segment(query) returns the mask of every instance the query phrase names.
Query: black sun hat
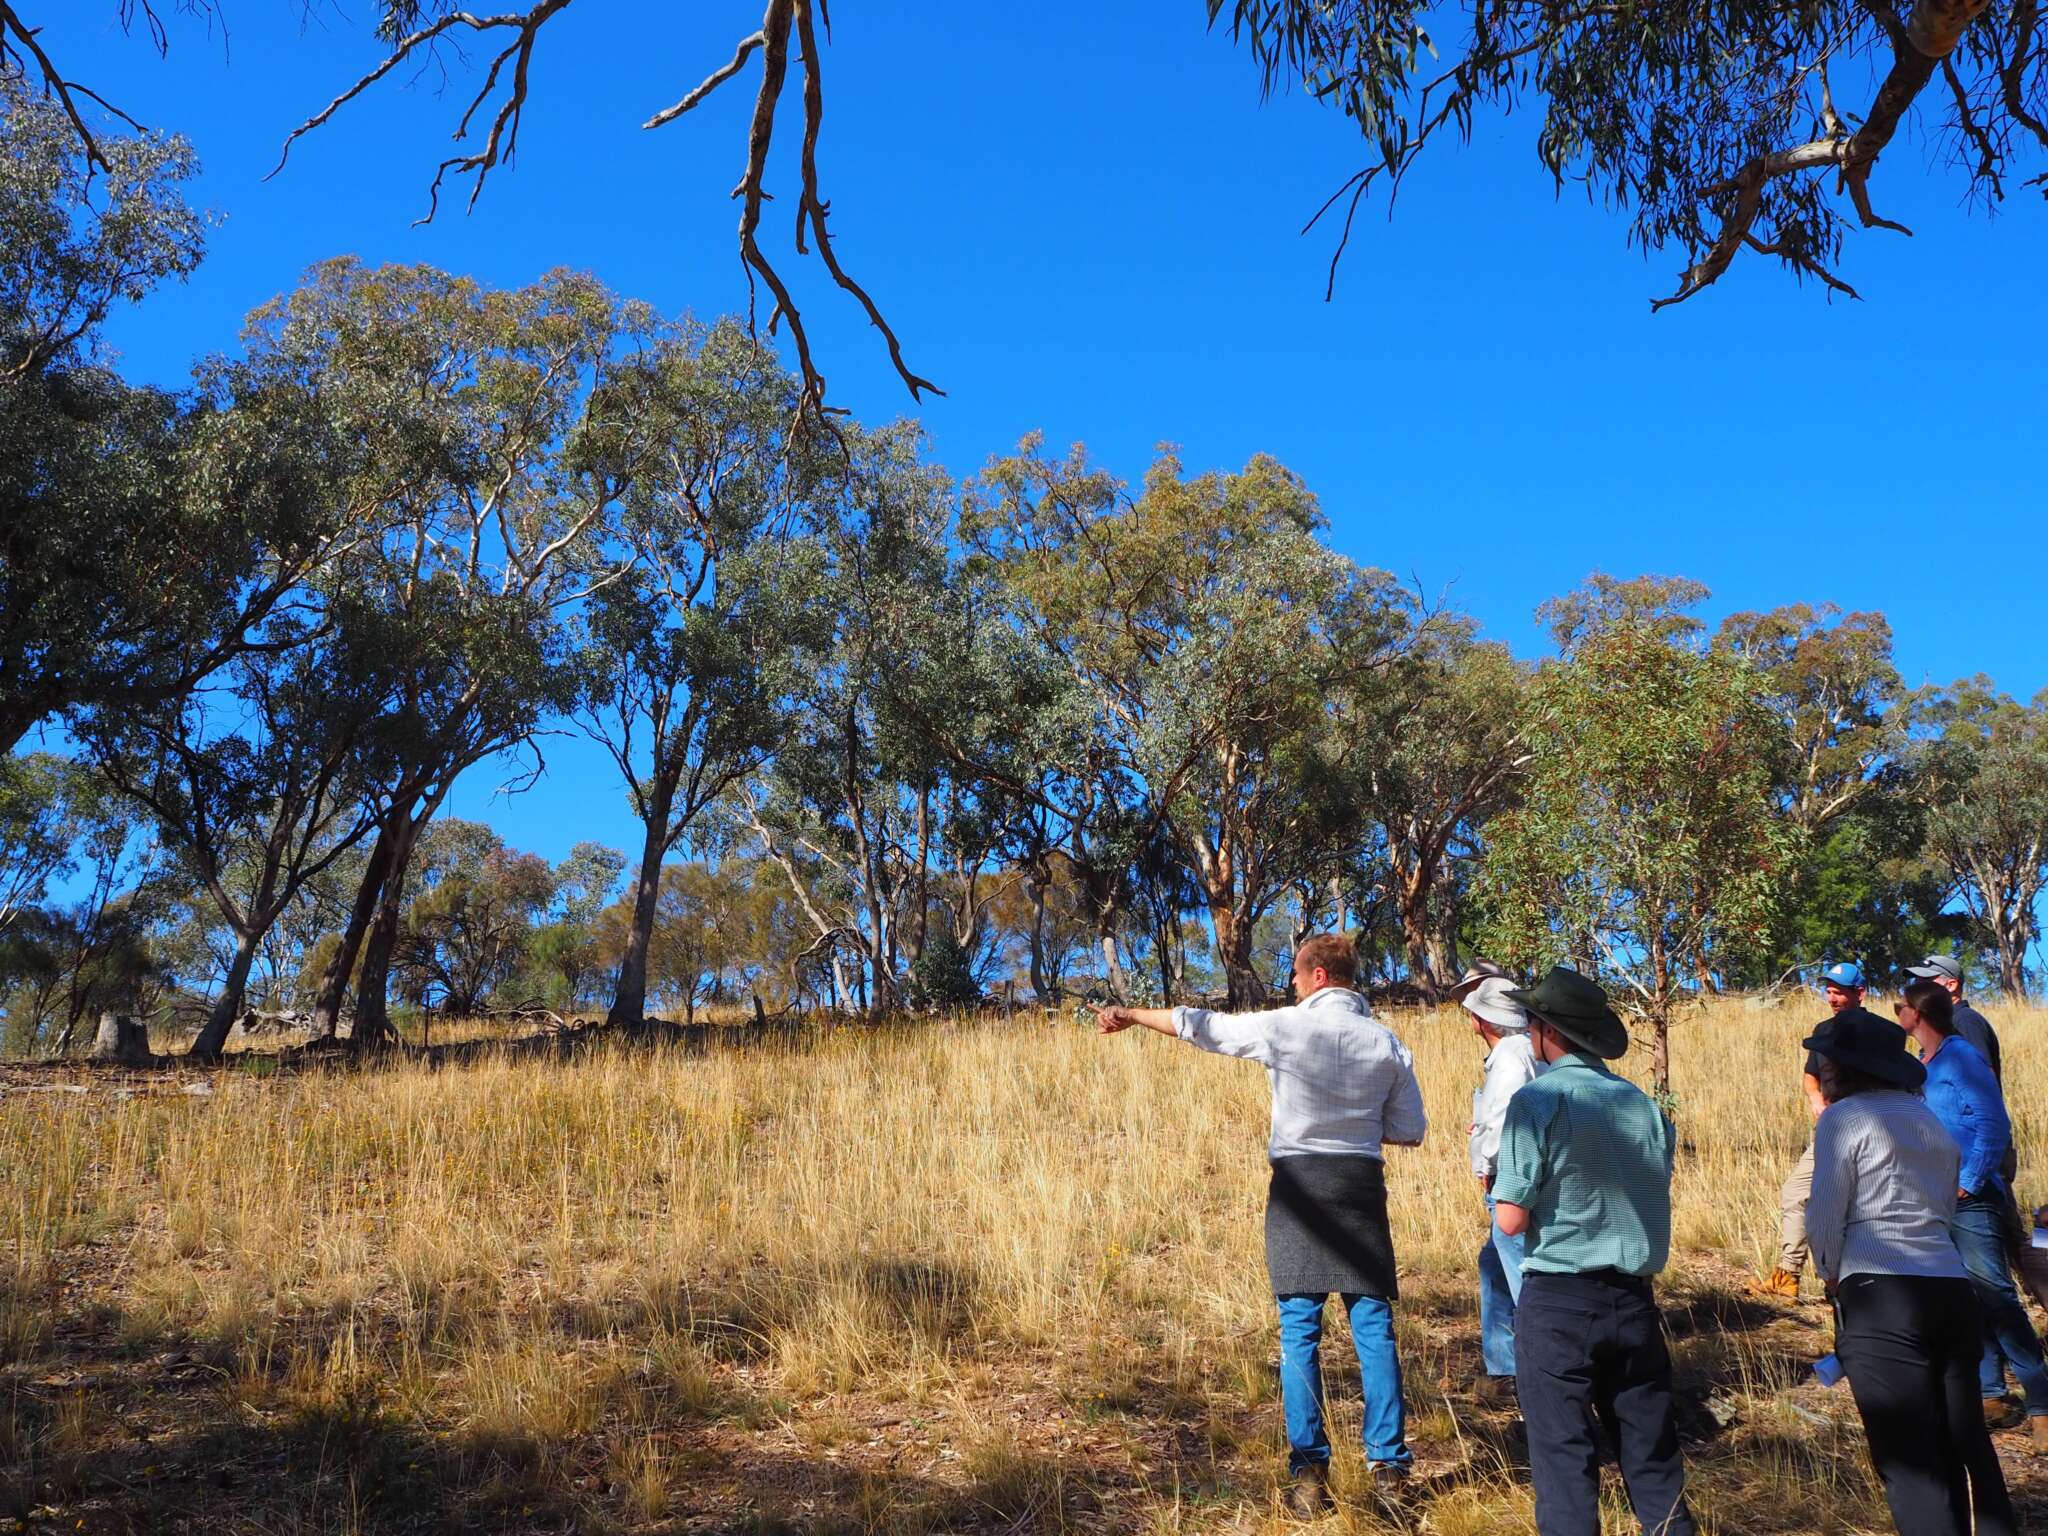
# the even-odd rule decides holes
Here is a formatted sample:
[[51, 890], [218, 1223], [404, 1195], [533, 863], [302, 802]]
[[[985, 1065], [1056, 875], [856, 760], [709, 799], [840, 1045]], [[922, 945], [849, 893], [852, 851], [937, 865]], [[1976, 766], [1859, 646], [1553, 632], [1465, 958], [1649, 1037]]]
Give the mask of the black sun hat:
[[1841, 1065], [1906, 1089], [1919, 1090], [1926, 1080], [1926, 1068], [1906, 1050], [1907, 1032], [1897, 1024], [1859, 1007], [1840, 1011], [1801, 1043], [1807, 1049]]
[[1564, 966], [1555, 966], [1535, 987], [1511, 991], [1506, 995], [1579, 1046], [1602, 1059], [1615, 1059], [1624, 1054], [1629, 1044], [1626, 1026], [1609, 1004], [1604, 990], [1596, 982]]

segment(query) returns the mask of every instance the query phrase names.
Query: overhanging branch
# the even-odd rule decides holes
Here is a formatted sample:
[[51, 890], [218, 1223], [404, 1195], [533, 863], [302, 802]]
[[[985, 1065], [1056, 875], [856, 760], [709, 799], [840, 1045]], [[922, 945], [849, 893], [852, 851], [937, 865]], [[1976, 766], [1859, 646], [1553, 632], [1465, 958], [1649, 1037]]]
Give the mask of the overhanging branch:
[[39, 42], [40, 28], [29, 28], [10, 3], [0, 0], [0, 68], [27, 77], [31, 60], [47, 94], [55, 98], [67, 116], [86, 153], [88, 167], [104, 171], [112, 168], [77, 104], [80, 97], [90, 101], [139, 132], [145, 131], [140, 123], [79, 82], [66, 79]]

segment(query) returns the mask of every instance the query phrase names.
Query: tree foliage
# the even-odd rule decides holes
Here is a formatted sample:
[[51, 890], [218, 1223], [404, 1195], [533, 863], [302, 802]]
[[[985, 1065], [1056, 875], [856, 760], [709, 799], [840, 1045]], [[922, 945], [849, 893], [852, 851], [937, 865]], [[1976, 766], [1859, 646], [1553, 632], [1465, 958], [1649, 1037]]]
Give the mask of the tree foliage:
[[1909, 117], [1926, 123], [1962, 200], [1997, 203], [2014, 174], [2048, 149], [2048, 61], [2037, 0], [1929, 0], [1895, 11], [1890, 5], [1766, 0], [1734, 5], [1495, 3], [1485, 0], [1446, 9], [1403, 0], [1208, 0], [1209, 16], [1249, 46], [1267, 90], [1294, 81], [1359, 125], [1371, 158], [1324, 205], [1344, 204], [1343, 238], [1366, 194], [1383, 184], [1389, 202], [1431, 144], [1447, 133], [1467, 139], [1481, 120], [1533, 117], [1537, 155], [1559, 189], [1572, 181], [1627, 216], [1629, 240], [1649, 252], [1674, 247], [1686, 257], [1676, 290], [1657, 305], [1687, 300], [1715, 282], [1740, 254], [1771, 256], [1794, 274], [1853, 297], [1856, 291], [1834, 272], [1848, 228], [1904, 230], [1874, 210], [1871, 182], [1879, 160]]
[[1774, 723], [1748, 667], [1732, 657], [1680, 643], [1638, 624], [1621, 624], [1581, 643], [1569, 658], [1544, 670], [1533, 686], [1529, 732], [1532, 760], [1521, 803], [1495, 820], [1482, 870], [1490, 952], [1531, 970], [1562, 959], [1614, 982], [1617, 1001], [1652, 1031], [1652, 1073], [1660, 1089], [1669, 1090], [1668, 1027], [1700, 963], [1723, 951], [1741, 953], [1766, 937], [1800, 852], [1799, 834], [1777, 814], [1770, 788]]
[[1927, 835], [1955, 877], [1961, 900], [1995, 948], [2001, 985], [2011, 995], [2025, 992], [2027, 948], [2040, 936], [2038, 901], [2048, 881], [2048, 692], [2025, 706], [2002, 694], [1982, 677], [1957, 685], [1936, 708], [1943, 732], [1922, 750], [1930, 801]]

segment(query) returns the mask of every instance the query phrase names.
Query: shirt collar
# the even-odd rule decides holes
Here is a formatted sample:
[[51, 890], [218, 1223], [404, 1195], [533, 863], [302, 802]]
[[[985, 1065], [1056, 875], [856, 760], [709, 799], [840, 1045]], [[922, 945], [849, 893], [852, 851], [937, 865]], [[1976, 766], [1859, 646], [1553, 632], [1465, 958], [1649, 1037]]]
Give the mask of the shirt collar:
[[1518, 1045], [1533, 1058], [1533, 1051], [1526, 1031], [1504, 1031], [1497, 1042], [1489, 1048], [1485, 1060], [1489, 1064], [1502, 1053]]
[[1337, 1006], [1356, 1013], [1369, 1014], [1370, 1010], [1364, 998], [1355, 990], [1333, 983], [1315, 991], [1299, 1003], [1300, 1008]]

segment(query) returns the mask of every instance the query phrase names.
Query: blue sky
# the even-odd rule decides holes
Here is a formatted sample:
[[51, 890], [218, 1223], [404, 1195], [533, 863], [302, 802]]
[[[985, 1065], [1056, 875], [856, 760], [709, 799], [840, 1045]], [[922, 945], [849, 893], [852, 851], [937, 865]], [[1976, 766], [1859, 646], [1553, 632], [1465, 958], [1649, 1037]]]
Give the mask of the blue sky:
[[[841, 257], [884, 306], [914, 366], [949, 392], [920, 411], [939, 459], [964, 475], [1035, 428], [1136, 480], [1159, 442], [1178, 442], [1193, 469], [1274, 453], [1317, 489], [1339, 549], [1448, 595], [1521, 653], [1542, 649], [1530, 610], [1592, 571], [1685, 573], [1714, 589], [1708, 616], [1799, 600], [1886, 611], [1911, 682], [1984, 672], [2022, 698], [2048, 685], [2041, 452], [2048, 206], [2026, 191], [1992, 217], [1970, 210], [1923, 130], [1902, 134], [1872, 183], [1880, 209], [1917, 233], [1853, 236], [1840, 268], [1866, 301], [1833, 301], [1761, 259], [1741, 261], [1715, 289], [1653, 317], [1682, 257], [1630, 249], [1623, 219], [1573, 187], [1558, 195], [1535, 157], [1533, 120], [1484, 121], [1417, 172], [1390, 223], [1380, 202], [1364, 206], [1331, 303], [1322, 301], [1331, 236], [1298, 228], [1362, 157], [1353, 127], [1299, 96], [1260, 104], [1251, 60], [1204, 26], [1199, 4], [979, 6], [840, 0], [825, 64], [829, 103], [819, 157]], [[593, 272], [620, 292], [709, 319], [747, 302], [733, 237], [750, 75], [658, 133], [636, 126], [724, 61], [760, 6], [575, 5], [543, 32], [517, 164], [496, 174], [473, 215], [449, 196], [435, 225], [412, 227], [476, 75], [450, 54], [447, 74], [395, 75], [296, 148], [284, 173], [266, 181], [285, 133], [375, 62], [361, 3], [342, 10], [254, 0], [228, 6], [229, 35], [174, 21], [168, 61], [119, 29], [113, 0], [48, 5], [46, 41], [70, 71], [143, 121], [187, 134], [207, 167], [197, 198], [224, 216], [200, 273], [112, 326], [131, 374], [175, 383], [197, 354], [231, 345], [242, 316], [324, 256], [427, 262], [512, 285], [560, 264]], [[551, 857], [586, 835], [627, 846], [630, 827], [601, 752], [557, 738], [542, 786], [509, 802], [490, 793], [510, 772], [486, 765], [450, 806]], [[795, 122], [779, 124], [778, 180], [764, 229], [797, 289], [835, 399], [871, 421], [912, 410], [865, 318], [787, 247]]]

